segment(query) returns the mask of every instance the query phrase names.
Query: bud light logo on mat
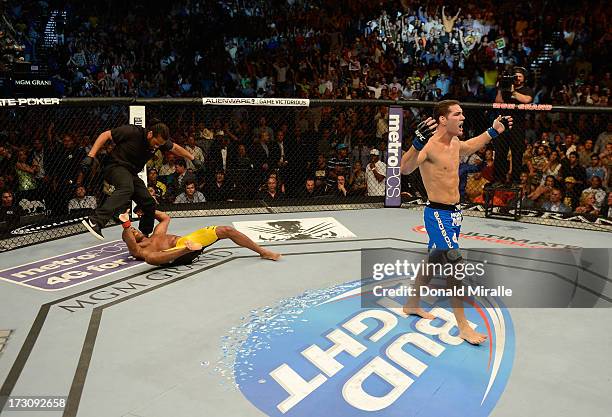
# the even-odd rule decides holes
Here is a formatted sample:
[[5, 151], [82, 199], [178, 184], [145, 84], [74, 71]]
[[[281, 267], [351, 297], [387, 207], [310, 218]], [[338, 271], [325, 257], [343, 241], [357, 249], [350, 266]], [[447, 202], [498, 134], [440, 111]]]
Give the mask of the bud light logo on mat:
[[473, 307], [464, 309], [470, 324], [490, 338], [482, 346], [473, 346], [459, 338], [449, 298], [430, 298], [428, 308], [437, 318], [431, 321], [404, 315], [401, 310], [403, 300], [386, 298], [379, 302], [381, 308], [362, 308], [360, 302], [360, 283], [353, 282], [322, 290], [315, 290], [282, 302], [277, 306], [253, 311], [242, 329], [247, 329], [244, 339], [236, 348], [232, 372], [238, 387], [251, 403], [269, 416], [368, 416], [471, 417], [488, 416], [501, 396], [511, 373], [514, 356], [514, 331], [509, 311], [493, 298], [481, 298], [469, 301]]

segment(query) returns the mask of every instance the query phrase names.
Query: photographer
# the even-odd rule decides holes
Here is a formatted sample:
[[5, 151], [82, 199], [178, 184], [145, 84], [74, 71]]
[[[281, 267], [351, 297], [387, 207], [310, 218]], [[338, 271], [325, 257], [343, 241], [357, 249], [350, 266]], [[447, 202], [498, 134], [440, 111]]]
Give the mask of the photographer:
[[[519, 183], [522, 169], [522, 160], [525, 149], [525, 115], [524, 111], [517, 110], [509, 112], [512, 116], [514, 121], [514, 128], [504, 133], [498, 140], [494, 141], [495, 154], [494, 173], [494, 182], [498, 184], [506, 182], [506, 176], [510, 171], [508, 166], [507, 155], [510, 148], [512, 151], [512, 162], [511, 179], [512, 183]], [[532, 102], [534, 94], [532, 90], [525, 85], [525, 81], [527, 72], [525, 68], [521, 67], [514, 67], [511, 73], [505, 73], [499, 78], [497, 95], [495, 101], [497, 103], [528, 104]]]

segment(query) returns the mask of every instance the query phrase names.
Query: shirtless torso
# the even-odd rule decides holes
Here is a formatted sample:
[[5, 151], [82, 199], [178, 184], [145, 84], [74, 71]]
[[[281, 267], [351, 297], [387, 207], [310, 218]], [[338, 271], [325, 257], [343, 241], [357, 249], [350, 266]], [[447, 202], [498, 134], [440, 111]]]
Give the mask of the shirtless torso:
[[143, 240], [137, 243], [137, 244], [140, 249], [139, 253], [135, 257], [143, 259], [150, 253], [162, 251], [175, 247], [178, 240], [181, 236], [167, 234], [161, 235], [157, 235], [153, 234], [150, 238], [143, 238]]
[[459, 178], [458, 174], [459, 162], [460, 141], [457, 137], [453, 137], [449, 142], [444, 140], [441, 136], [435, 135], [430, 140], [427, 146], [427, 156], [420, 166], [420, 170], [425, 187], [430, 201], [446, 204], [454, 204], [458, 203], [460, 199], [459, 188]]

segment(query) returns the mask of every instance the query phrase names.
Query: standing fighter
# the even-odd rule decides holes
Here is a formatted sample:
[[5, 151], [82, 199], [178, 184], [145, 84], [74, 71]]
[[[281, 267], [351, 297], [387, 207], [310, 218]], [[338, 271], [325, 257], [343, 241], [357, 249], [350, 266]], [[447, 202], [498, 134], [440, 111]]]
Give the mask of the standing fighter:
[[[458, 242], [461, 224], [463, 218], [458, 204], [460, 199], [458, 171], [460, 156], [471, 155], [483, 147], [491, 140], [512, 126], [512, 118], [499, 116], [494, 121], [492, 126], [480, 135], [466, 141], [460, 141], [458, 137], [463, 134], [463, 124], [465, 117], [458, 101], [452, 100], [445, 100], [436, 104], [434, 111], [435, 119], [429, 118], [418, 125], [412, 147], [403, 156], [401, 162], [401, 173], [405, 175], [413, 172], [418, 166], [430, 201], [424, 212], [424, 224], [430, 240], [428, 245], [430, 262], [457, 263], [462, 260]], [[486, 336], [473, 330], [466, 319], [462, 300], [452, 296], [451, 301], [459, 330], [459, 336], [470, 343], [479, 344], [486, 340]], [[420, 297], [417, 290], [417, 296], [409, 297], [403, 311], [407, 314], [414, 314], [427, 319], [436, 318], [419, 306]], [[420, 276], [416, 278], [418, 288], [426, 284], [429, 278], [425, 276]], [[460, 283], [453, 277], [448, 277], [448, 283], [452, 288]]]
[[185, 158], [196, 164], [200, 164], [187, 150], [169, 140], [170, 133], [168, 126], [155, 119], [149, 129], [134, 125], [124, 125], [102, 133], [96, 140], [88, 154], [81, 163], [83, 171], [88, 172], [98, 152], [108, 140], [113, 140], [115, 146], [103, 169], [103, 174], [105, 181], [114, 186], [115, 190], [97, 210], [88, 218], [81, 222], [97, 239], [104, 240], [101, 230], [112, 216], [116, 214], [118, 210], [127, 207], [131, 200], [135, 201], [143, 211], [143, 215], [139, 223], [139, 229], [144, 235], [149, 235], [153, 230], [155, 210], [155, 201], [151, 196], [145, 184], [138, 176], [147, 162], [158, 149], [171, 152], [178, 156]]

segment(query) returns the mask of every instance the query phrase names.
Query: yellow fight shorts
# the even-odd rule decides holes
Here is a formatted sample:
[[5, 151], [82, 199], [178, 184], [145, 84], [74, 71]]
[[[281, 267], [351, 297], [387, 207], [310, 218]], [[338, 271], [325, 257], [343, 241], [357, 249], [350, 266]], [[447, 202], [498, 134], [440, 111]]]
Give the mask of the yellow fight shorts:
[[179, 238], [174, 249], [182, 248], [185, 247], [185, 241], [188, 240], [194, 242], [200, 243], [204, 249], [206, 247], [211, 245], [217, 241], [218, 239], [216, 232], [217, 226], [211, 226], [202, 228], [183, 237]]

